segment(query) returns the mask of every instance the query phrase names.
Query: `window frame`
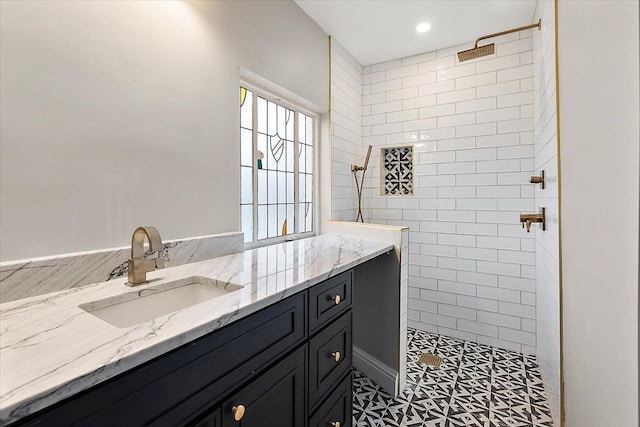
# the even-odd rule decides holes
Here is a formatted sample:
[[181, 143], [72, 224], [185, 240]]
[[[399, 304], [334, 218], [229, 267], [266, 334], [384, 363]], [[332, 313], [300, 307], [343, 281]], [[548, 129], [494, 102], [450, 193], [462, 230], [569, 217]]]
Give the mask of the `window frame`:
[[[249, 249], [311, 237], [317, 235], [319, 210], [318, 203], [318, 188], [319, 180], [318, 175], [319, 153], [319, 114], [260, 87], [244, 80], [240, 80], [238, 89], [245, 88], [253, 93], [252, 124], [252, 137], [253, 153], [251, 170], [253, 183], [252, 188], [253, 224], [253, 231], [252, 242], [244, 242], [245, 249]], [[313, 179], [312, 192], [312, 230], [307, 232], [296, 232], [282, 236], [269, 237], [262, 239], [258, 239], [258, 195], [257, 191], [258, 177], [256, 160], [257, 156], [257, 97], [261, 98], [293, 111], [294, 115], [294, 134], [296, 150], [298, 146], [298, 112], [313, 118], [313, 169], [312, 174]], [[298, 220], [299, 210], [299, 155], [294, 168], [294, 199], [295, 203], [294, 216]], [[241, 123], [238, 127], [238, 141], [239, 153], [242, 148], [240, 137]], [[242, 209], [240, 209], [240, 231], [244, 232], [242, 217]], [[241, 193], [242, 178], [240, 175], [240, 195]], [[294, 221], [294, 226], [298, 225]]]

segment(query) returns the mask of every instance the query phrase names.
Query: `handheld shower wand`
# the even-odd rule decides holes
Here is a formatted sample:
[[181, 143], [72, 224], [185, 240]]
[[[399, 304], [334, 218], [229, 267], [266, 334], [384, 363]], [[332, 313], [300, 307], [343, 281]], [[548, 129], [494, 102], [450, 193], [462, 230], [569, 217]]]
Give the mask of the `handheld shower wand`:
[[[372, 145], [369, 145], [366, 156], [364, 166], [351, 165], [351, 170], [353, 173], [356, 184], [357, 195], [358, 201], [358, 213], [357, 211], [356, 223], [359, 220], [364, 223], [362, 212], [362, 193], [365, 175], [368, 165], [372, 148]], [[360, 183], [358, 180], [357, 171], [361, 170], [363, 171]]]

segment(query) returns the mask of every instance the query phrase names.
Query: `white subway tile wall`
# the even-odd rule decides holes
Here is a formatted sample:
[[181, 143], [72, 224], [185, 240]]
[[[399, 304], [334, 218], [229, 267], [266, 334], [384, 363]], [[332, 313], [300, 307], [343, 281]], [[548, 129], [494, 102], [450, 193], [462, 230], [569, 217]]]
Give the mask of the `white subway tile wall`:
[[[555, 425], [560, 425], [560, 343], [559, 258], [557, 136], [555, 46], [554, 7], [552, 2], [538, 2], [534, 20], [542, 19], [542, 29], [533, 33], [533, 73], [532, 86], [536, 88], [533, 109], [534, 137], [534, 157], [535, 171], [545, 170], [545, 190], [535, 187], [535, 208], [546, 207], [547, 223], [547, 231], [536, 235], [535, 286], [522, 282], [522, 290], [528, 292], [523, 302], [535, 304], [536, 314], [536, 322], [523, 323], [523, 330], [537, 333], [536, 352], [549, 404]], [[516, 282], [512, 286], [520, 286]]]
[[[357, 198], [354, 179], [351, 170], [351, 164], [361, 165], [364, 161], [362, 139], [363, 123], [367, 123], [368, 127], [377, 123], [385, 123], [384, 119], [378, 122], [370, 108], [366, 110], [367, 115], [363, 117], [363, 97], [363, 84], [362, 66], [333, 38], [331, 48], [331, 118], [332, 122], [331, 131], [332, 150], [331, 155], [332, 186], [331, 207], [331, 216], [333, 220], [354, 221], [357, 214]], [[377, 82], [375, 74], [368, 74], [366, 82]]]
[[[496, 54], [460, 64], [455, 53], [468, 47], [461, 46], [362, 68], [362, 148], [370, 144], [374, 147], [365, 183], [364, 212], [366, 222], [409, 226], [408, 324], [415, 328], [519, 351], [534, 352], [536, 347], [535, 240], [540, 231], [534, 226], [529, 234], [519, 225], [519, 212], [535, 211], [534, 186], [528, 183], [533, 172], [536, 149], [534, 135], [534, 77], [531, 30], [496, 38]], [[380, 147], [414, 145], [414, 196], [384, 197], [380, 190]], [[354, 143], [346, 152], [357, 155], [361, 149]]]

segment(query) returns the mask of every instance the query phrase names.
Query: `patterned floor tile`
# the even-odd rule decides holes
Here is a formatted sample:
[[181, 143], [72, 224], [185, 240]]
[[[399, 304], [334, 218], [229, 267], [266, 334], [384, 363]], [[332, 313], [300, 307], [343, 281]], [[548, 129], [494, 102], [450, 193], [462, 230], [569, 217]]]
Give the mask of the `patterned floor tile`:
[[[397, 398], [392, 398], [362, 373], [354, 370], [353, 427], [549, 427], [553, 425], [536, 357], [409, 328], [407, 356], [407, 387]], [[443, 358], [440, 368], [425, 365], [417, 361], [423, 351]]]

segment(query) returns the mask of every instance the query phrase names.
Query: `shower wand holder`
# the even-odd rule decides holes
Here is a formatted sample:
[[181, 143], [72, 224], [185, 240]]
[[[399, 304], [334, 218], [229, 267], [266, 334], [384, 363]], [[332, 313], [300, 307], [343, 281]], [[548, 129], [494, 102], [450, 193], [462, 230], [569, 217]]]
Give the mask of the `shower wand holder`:
[[[362, 211], [362, 192], [364, 184], [365, 175], [368, 165], [372, 148], [372, 145], [369, 145], [368, 148], [364, 164], [364, 166], [351, 165], [351, 170], [354, 176], [356, 186], [358, 206], [357, 216], [355, 221], [358, 222], [359, 221], [364, 222]], [[358, 179], [357, 172], [362, 170], [362, 175], [360, 181]]]

